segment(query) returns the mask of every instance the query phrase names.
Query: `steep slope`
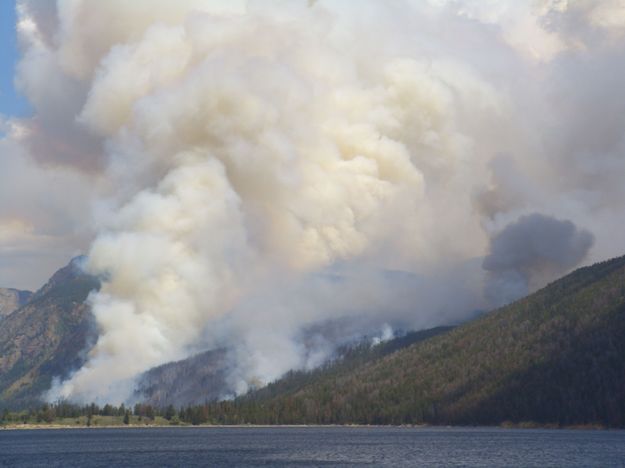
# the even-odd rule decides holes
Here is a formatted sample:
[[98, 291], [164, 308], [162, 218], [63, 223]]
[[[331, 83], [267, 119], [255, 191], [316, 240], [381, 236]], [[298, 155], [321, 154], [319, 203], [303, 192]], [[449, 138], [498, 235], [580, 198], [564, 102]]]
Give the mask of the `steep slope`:
[[277, 394], [258, 391], [232, 402], [223, 402], [211, 407], [209, 413], [215, 421], [265, 423], [364, 423], [387, 424], [417, 423], [454, 424], [497, 424], [507, 421], [517, 422], [530, 421], [545, 424], [604, 424], [610, 426], [625, 426], [625, 256], [579, 270], [520, 301], [479, 318], [448, 333], [411, 346], [344, 372], [325, 375], [301, 387], [291, 388]]
[[195, 405], [215, 400], [222, 396], [226, 388], [227, 354], [225, 350], [210, 350], [180, 361], [165, 364], [149, 370], [139, 377], [135, 397], [142, 402], [158, 407], [164, 407], [170, 404], [177, 406], [188, 405]]
[[10, 314], [27, 303], [33, 293], [29, 291], [25, 291], [9, 288], [0, 288], [0, 321], [6, 316]]
[[28, 304], [5, 318], [0, 327], [0, 404], [8, 406], [21, 406], [36, 401], [42, 392], [48, 389], [54, 376], [63, 376], [81, 364], [91, 325], [88, 308], [84, 303], [89, 292], [98, 287], [98, 280], [83, 273], [78, 266], [79, 259], [74, 259], [69, 265], [56, 272], [45, 286], [33, 295]]
[[259, 400], [267, 399], [285, 394], [296, 392], [320, 381], [327, 381], [335, 379], [362, 366], [380, 359], [397, 351], [428, 339], [451, 331], [455, 327], [449, 326], [444, 326], [425, 330], [410, 332], [406, 334], [373, 346], [370, 340], [344, 347], [338, 350], [336, 359], [330, 361], [318, 368], [310, 371], [290, 371], [282, 378], [253, 392], [250, 396]]

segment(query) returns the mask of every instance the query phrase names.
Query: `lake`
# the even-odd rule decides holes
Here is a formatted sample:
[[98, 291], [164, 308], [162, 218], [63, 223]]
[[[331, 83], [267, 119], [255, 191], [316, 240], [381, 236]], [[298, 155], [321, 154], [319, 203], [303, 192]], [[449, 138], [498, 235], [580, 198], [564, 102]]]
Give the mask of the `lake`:
[[174, 428], [65, 429], [61, 430], [0, 430], [0, 466], [58, 467], [157, 466], [187, 467], [200, 466], [394, 466], [537, 466], [596, 467], [625, 466], [625, 431], [547, 430], [483, 428], [402, 428], [368, 427], [178, 427]]

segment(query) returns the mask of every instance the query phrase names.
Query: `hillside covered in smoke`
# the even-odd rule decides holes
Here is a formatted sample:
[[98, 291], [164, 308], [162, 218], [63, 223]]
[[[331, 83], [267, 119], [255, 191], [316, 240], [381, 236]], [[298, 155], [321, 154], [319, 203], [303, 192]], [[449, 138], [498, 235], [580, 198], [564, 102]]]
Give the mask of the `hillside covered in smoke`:
[[[363, 424], [506, 425], [566, 427], [570, 426], [625, 427], [625, 362], [622, 358], [625, 348], [625, 256], [579, 269], [525, 298], [444, 333], [429, 333], [437, 336], [394, 347], [398, 339], [373, 348], [362, 349], [322, 369], [309, 373], [292, 373], [265, 388], [230, 401], [199, 405], [181, 412], [192, 424]], [[384, 352], [392, 345], [395, 352]]]
[[233, 395], [275, 379], [292, 369], [313, 369], [327, 360], [345, 343], [390, 329], [415, 330], [460, 322], [474, 312], [506, 304], [537, 289], [579, 265], [625, 252], [622, 230], [625, 163], [625, 101], [621, 84], [625, 78], [625, 5], [622, 0], [457, 1], [439, 0], [342, 1], [94, 0], [19, 1], [17, 26], [22, 54], [15, 81], [34, 109], [31, 117], [1, 119], [0, 236], [16, 277], [27, 277], [37, 270], [19, 258], [87, 252], [86, 271], [100, 279], [102, 287], [88, 297], [99, 335], [82, 366], [57, 381], [48, 398], [119, 403], [131, 397], [137, 377], [152, 368], [211, 350], [229, 349], [229, 371], [222, 377]]

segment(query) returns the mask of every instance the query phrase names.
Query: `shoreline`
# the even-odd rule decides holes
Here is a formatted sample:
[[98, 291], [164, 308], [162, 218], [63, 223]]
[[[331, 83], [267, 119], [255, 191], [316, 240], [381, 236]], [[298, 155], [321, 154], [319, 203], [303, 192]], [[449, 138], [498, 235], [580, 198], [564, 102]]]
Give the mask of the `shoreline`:
[[368, 428], [433, 429], [439, 428], [456, 429], [491, 429], [514, 430], [591, 430], [595, 431], [616, 430], [624, 431], [625, 428], [614, 428], [598, 425], [579, 425], [565, 426], [549, 425], [515, 424], [504, 423], [496, 426], [465, 426], [443, 425], [389, 425], [335, 424], [324, 425], [320, 424], [293, 424], [259, 425], [255, 424], [221, 425], [206, 424], [200, 425], [102, 425], [95, 426], [75, 425], [43, 424], [15, 424], [0, 426], [0, 431], [57, 430], [73, 430], [80, 429], [87, 430], [110, 429], [151, 429], [174, 428], [200, 428], [204, 429], [245, 428], [255, 429], [262, 428], [268, 429], [275, 428], [345, 428], [364, 429]]

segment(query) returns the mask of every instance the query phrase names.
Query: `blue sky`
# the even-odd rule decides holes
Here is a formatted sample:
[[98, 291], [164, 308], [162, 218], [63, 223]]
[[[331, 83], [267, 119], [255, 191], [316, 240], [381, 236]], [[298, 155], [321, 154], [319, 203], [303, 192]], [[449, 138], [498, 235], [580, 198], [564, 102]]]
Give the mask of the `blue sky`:
[[0, 3], [0, 106], [0, 114], [7, 116], [24, 116], [29, 114], [30, 110], [26, 99], [15, 91], [13, 84], [15, 64], [18, 58], [17, 42], [15, 30], [15, 24], [16, 20], [15, 11], [15, 2], [11, 0], [2, 0]]

